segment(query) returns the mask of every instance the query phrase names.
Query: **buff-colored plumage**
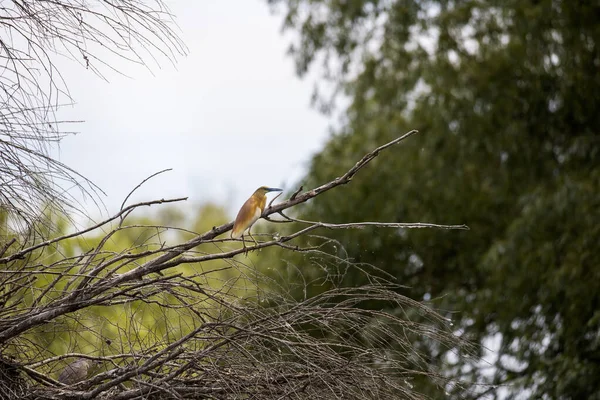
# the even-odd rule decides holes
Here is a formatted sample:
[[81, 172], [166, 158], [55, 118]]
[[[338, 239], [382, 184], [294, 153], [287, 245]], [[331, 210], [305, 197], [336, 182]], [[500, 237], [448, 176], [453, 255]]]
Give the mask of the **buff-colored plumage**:
[[253, 194], [243, 205], [238, 213], [230, 236], [235, 239], [242, 237], [246, 230], [250, 230], [253, 224], [260, 218], [265, 207], [267, 198], [266, 193], [273, 191], [282, 191], [280, 189], [263, 186], [256, 190]]

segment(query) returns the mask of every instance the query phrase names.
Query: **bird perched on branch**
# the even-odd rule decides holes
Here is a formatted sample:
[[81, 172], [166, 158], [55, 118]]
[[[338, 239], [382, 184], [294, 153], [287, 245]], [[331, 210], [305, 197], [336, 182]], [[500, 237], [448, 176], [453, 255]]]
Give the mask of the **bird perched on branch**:
[[266, 195], [268, 192], [281, 191], [283, 189], [260, 186], [253, 194], [243, 205], [238, 213], [230, 236], [235, 239], [242, 237], [244, 248], [245, 248], [244, 232], [248, 229], [248, 234], [256, 244], [258, 244], [251, 234], [250, 230], [252, 226], [261, 216], [266, 204]]
[[77, 383], [86, 379], [88, 374], [88, 370], [93, 362], [87, 359], [81, 358], [67, 365], [64, 370], [60, 374], [58, 380], [62, 383], [69, 385]]

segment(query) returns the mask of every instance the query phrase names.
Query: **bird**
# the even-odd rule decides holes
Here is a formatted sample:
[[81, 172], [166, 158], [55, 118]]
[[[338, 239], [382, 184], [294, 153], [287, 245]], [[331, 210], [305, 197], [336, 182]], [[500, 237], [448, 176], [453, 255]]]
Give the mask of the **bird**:
[[250, 230], [253, 225], [261, 216], [266, 204], [266, 194], [269, 192], [282, 191], [282, 189], [276, 188], [272, 188], [265, 186], [260, 186], [243, 205], [239, 211], [235, 220], [233, 228], [231, 232], [231, 238], [236, 239], [242, 237], [244, 247], [245, 249], [245, 241], [243, 236], [245, 231], [248, 230], [248, 235], [254, 240], [255, 244], [259, 244], [257, 242], [251, 234]]
[[83, 358], [79, 358], [79, 359], [67, 365], [64, 369], [60, 374], [58, 379], [61, 383], [65, 384], [70, 385], [77, 383], [86, 379], [88, 374], [88, 370], [92, 364], [92, 361]]

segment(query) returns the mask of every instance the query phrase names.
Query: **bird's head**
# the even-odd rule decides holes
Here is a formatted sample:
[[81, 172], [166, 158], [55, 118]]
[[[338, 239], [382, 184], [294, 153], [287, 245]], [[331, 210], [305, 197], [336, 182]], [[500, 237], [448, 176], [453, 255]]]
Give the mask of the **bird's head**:
[[268, 186], [261, 186], [256, 190], [254, 194], [256, 195], [260, 195], [264, 196], [266, 193], [271, 192], [279, 191], [283, 191], [283, 189], [267, 187]]

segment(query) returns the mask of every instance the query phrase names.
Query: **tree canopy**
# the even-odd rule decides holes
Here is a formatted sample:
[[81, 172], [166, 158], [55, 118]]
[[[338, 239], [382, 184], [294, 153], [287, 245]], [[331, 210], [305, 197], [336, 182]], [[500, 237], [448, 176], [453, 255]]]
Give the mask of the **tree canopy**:
[[[399, 156], [385, 154], [348, 189], [327, 194], [303, 211], [306, 219], [340, 222], [355, 220], [455, 223], [466, 223], [472, 230], [458, 233], [397, 230], [391, 234], [374, 236], [365, 231], [338, 231], [333, 234], [354, 261], [371, 264], [395, 276], [413, 298], [430, 300], [453, 320], [457, 333], [491, 348], [493, 356], [482, 363], [432, 347], [429, 354], [450, 374], [468, 381], [492, 384], [465, 393], [462, 388], [447, 388], [453, 398], [498, 398], [525, 393], [534, 398], [600, 398], [600, 251], [600, 134], [600, 3], [559, 0], [498, 1], [396, 0], [269, 0], [270, 5], [284, 14], [284, 27], [300, 33], [290, 49], [300, 76], [320, 62], [325, 80], [333, 83], [335, 91], [350, 99], [343, 123], [320, 153], [313, 157], [305, 182], [309, 185], [335, 177], [351, 166], [363, 147], [392, 138], [410, 127], [422, 132]], [[348, 284], [358, 284], [361, 277], [355, 276]]]

